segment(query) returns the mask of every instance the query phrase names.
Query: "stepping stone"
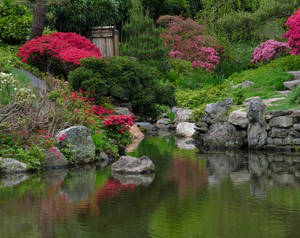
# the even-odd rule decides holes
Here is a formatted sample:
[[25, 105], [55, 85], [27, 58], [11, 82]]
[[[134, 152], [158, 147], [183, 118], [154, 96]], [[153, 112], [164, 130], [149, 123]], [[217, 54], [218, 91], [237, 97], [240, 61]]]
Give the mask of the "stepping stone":
[[277, 93], [283, 95], [284, 96], [288, 96], [289, 95], [291, 91], [289, 90], [284, 90], [282, 91], [277, 91]]
[[294, 80], [300, 80], [300, 71], [289, 71], [286, 73], [292, 74], [294, 76]]
[[284, 82], [284, 86], [289, 89], [292, 90], [296, 88], [300, 83], [300, 80], [294, 80], [292, 81], [288, 81]]
[[266, 104], [267, 108], [268, 106], [272, 106], [273, 104], [274, 103], [285, 100], [287, 98], [283, 97], [279, 97], [281, 98], [273, 98], [261, 100]]

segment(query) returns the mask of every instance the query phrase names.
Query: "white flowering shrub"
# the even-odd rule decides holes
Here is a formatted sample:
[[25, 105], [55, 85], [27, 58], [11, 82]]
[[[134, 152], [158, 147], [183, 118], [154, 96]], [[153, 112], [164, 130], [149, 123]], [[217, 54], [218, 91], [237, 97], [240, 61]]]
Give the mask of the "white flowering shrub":
[[0, 96], [1, 100], [0, 103], [4, 104], [8, 104], [9, 102], [13, 101], [20, 105], [28, 104], [31, 100], [35, 98], [35, 96], [31, 88], [27, 88], [21, 85], [19, 81], [15, 79], [13, 75], [11, 74], [0, 72]]

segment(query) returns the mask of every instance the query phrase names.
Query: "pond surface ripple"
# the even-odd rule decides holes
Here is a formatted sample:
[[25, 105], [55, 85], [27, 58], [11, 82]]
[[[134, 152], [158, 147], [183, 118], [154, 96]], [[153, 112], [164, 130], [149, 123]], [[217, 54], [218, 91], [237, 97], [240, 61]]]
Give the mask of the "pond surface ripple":
[[121, 177], [110, 173], [110, 167], [100, 170], [96, 165], [67, 170], [63, 169], [45, 172], [44, 176], [29, 175], [26, 180], [22, 179], [19, 184], [12, 178], [3, 178], [0, 182], [0, 238], [16, 237], [25, 238], [45, 237], [80, 238], [98, 237], [111, 238], [257, 238], [300, 238], [300, 179], [300, 157], [296, 155], [289, 155], [229, 152], [204, 154], [193, 150], [182, 150], [176, 147], [176, 138], [171, 137], [150, 137], [145, 139], [131, 155], [136, 156], [148, 155], [156, 165], [156, 173], [152, 176]]

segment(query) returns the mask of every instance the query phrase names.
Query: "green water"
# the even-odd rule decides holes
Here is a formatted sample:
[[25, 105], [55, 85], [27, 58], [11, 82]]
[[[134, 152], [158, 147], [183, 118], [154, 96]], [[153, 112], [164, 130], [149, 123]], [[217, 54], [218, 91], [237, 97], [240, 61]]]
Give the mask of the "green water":
[[[155, 177], [127, 178], [119, 178], [125, 184], [112, 177], [109, 167], [103, 169], [93, 166], [68, 170], [58, 170], [46, 173], [42, 176], [23, 176], [3, 178], [0, 183], [0, 238], [13, 237], [21, 238], [34, 237], [56, 237], [87, 238], [91, 237], [138, 238], [236, 238], [295, 238], [300, 237], [300, 184], [297, 179], [298, 163], [300, 159], [296, 156], [270, 155], [243, 153], [200, 154], [195, 151], [186, 151], [176, 148], [174, 137], [152, 137], [143, 141], [133, 155], [148, 155], [154, 162], [157, 167]], [[129, 181], [134, 181], [141, 185], [136, 185]], [[19, 185], [12, 185], [23, 180]]]

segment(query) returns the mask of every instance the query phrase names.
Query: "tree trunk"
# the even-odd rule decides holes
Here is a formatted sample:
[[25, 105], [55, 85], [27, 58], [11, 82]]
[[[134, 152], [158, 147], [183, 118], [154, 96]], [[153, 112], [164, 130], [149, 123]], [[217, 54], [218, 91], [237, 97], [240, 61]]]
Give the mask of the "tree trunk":
[[30, 40], [38, 37], [42, 36], [42, 35], [45, 25], [47, 10], [47, 0], [36, 0], [35, 3], [34, 18], [31, 31]]

